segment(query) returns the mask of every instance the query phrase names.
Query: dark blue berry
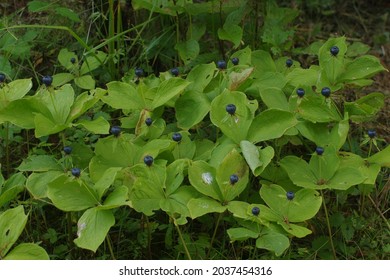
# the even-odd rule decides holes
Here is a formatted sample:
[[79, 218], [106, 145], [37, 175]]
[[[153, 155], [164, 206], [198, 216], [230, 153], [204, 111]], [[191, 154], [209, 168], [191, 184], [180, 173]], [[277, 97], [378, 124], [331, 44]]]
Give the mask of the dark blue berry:
[[135, 75], [138, 77], [143, 77], [144, 75], [144, 70], [141, 68], [136, 68], [135, 71]]
[[0, 83], [3, 83], [5, 81], [6, 77], [4, 74], [0, 73]]
[[289, 190], [286, 194], [286, 196], [288, 200], [292, 200], [295, 196], [294, 192], [290, 191]]
[[259, 207], [253, 207], [252, 210], [252, 214], [256, 216], [258, 216], [260, 212], [260, 211]]
[[148, 155], [144, 157], [144, 163], [148, 166], [150, 167], [153, 163], [154, 160], [152, 156]]
[[64, 153], [68, 155], [71, 154], [72, 150], [72, 147], [68, 146], [65, 146], [63, 149]]
[[172, 136], [172, 140], [176, 142], [180, 142], [182, 139], [182, 135], [179, 133], [174, 133]]
[[149, 117], [145, 119], [145, 123], [148, 127], [149, 126], [153, 123], [153, 120]]
[[71, 171], [72, 175], [76, 177], [80, 177], [81, 171], [79, 168], [72, 168]]
[[110, 128], [110, 133], [114, 135], [116, 137], [118, 137], [121, 131], [121, 128], [118, 126], [114, 126]]
[[296, 92], [299, 97], [303, 97], [305, 94], [305, 90], [301, 88], [298, 88], [296, 91]]
[[376, 135], [376, 131], [375, 130], [371, 130], [371, 129], [367, 131], [367, 133], [370, 138], [374, 138]]
[[217, 67], [222, 70], [225, 69], [226, 69], [227, 65], [225, 61], [223, 60], [221, 60], [217, 62]]
[[76, 63], [76, 58], [72, 57], [70, 60], [70, 61], [72, 64]]
[[233, 104], [229, 104], [226, 106], [226, 110], [229, 114], [234, 115], [236, 111], [236, 106]]
[[179, 74], [179, 70], [176, 66], [174, 69], [173, 67], [170, 71], [173, 76], [177, 77]]
[[317, 154], [318, 155], [322, 155], [324, 151], [324, 148], [322, 147], [316, 147], [316, 150], [315, 150]]
[[53, 80], [52, 76], [44, 76], [42, 79], [42, 83], [46, 85], [46, 86], [50, 86], [52, 84]]
[[233, 185], [238, 182], [239, 179], [237, 175], [236, 174], [232, 174], [230, 177], [230, 184]]
[[285, 61], [287, 67], [290, 68], [293, 64], [293, 60], [291, 59], [287, 59], [286, 62]]
[[323, 89], [322, 87], [321, 93], [324, 97], [328, 98], [330, 96], [331, 92], [330, 88], [328, 87], [324, 87]]
[[239, 63], [239, 58], [235, 57], [231, 59], [231, 60], [233, 64], [234, 65], [238, 65]]
[[333, 56], [337, 56], [338, 52], [339, 54], [339, 48], [337, 46], [333, 46], [330, 48], [330, 52]]

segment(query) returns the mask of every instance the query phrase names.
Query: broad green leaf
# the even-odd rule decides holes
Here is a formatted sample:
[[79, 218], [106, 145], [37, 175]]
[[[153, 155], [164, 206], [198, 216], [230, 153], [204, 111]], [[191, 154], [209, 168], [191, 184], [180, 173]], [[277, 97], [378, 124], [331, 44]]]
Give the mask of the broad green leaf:
[[254, 76], [256, 77], [260, 76], [262, 73], [269, 72], [276, 72], [276, 66], [269, 52], [268, 52], [261, 50], [254, 50], [256, 51], [252, 51], [252, 65], [257, 66], [255, 67]]
[[314, 65], [307, 69], [297, 68], [296, 68], [289, 72], [286, 77], [288, 84], [292, 85], [294, 87], [298, 87], [304, 85], [309, 86], [313, 86], [317, 84], [317, 81], [320, 74], [319, 71], [318, 66]]
[[234, 44], [233, 48], [237, 48], [240, 45], [243, 34], [243, 30], [242, 29], [239, 25], [235, 24], [227, 24], [225, 23], [223, 27], [218, 29], [218, 37], [222, 40], [226, 40], [231, 42]]
[[42, 12], [49, 9], [52, 5], [52, 3], [43, 1], [33, 0], [34, 1], [29, 1], [27, 5], [28, 7], [29, 12]]
[[98, 208], [104, 209], [108, 209], [117, 208], [121, 206], [126, 205], [128, 194], [129, 189], [125, 186], [119, 186], [114, 189], [107, 197], [104, 202], [102, 206], [98, 206]]
[[228, 207], [221, 204], [221, 203], [215, 200], [208, 197], [203, 197], [199, 198], [194, 198], [190, 200], [189, 201], [187, 205], [188, 208], [190, 213], [190, 218], [195, 219], [206, 214], [211, 213], [220, 213], [224, 212], [227, 208]]
[[215, 64], [216, 63], [210, 63], [208, 64], [200, 64], [194, 67], [188, 74], [186, 78], [186, 80], [190, 83], [186, 89], [186, 90], [190, 91], [199, 92], [203, 92], [204, 88], [208, 85], [214, 76], [215, 71], [217, 70]]
[[329, 179], [321, 178], [319, 174], [315, 174], [314, 171], [310, 165], [302, 159], [298, 158], [294, 156], [287, 156], [281, 160], [280, 165], [285, 169], [289, 176], [292, 181], [297, 185], [305, 188], [314, 189], [332, 189], [345, 190], [351, 187], [351, 186], [359, 184], [363, 182], [367, 179], [358, 169], [347, 167], [341, 167], [337, 169], [333, 176]]
[[3, 258], [7, 253], [16, 241], [22, 232], [27, 222], [27, 215], [25, 215], [23, 206], [17, 206], [17, 207], [9, 209], [4, 212], [0, 214], [0, 257]]
[[[326, 75], [329, 81], [333, 86], [339, 78], [339, 77], [344, 71], [344, 57], [347, 50], [346, 39], [345, 37], [339, 37], [337, 38], [331, 38], [326, 41], [324, 45], [320, 48], [318, 57], [319, 59], [319, 64], [323, 73]], [[330, 50], [332, 46], [337, 46], [339, 49], [339, 53], [335, 56], [331, 54]]]
[[48, 260], [50, 259], [48, 254], [47, 253], [43, 248], [36, 244], [32, 243], [22, 243], [17, 246], [11, 251], [7, 254], [4, 260]]
[[285, 250], [290, 246], [290, 242], [288, 237], [282, 234], [267, 228], [264, 228], [261, 232], [259, 237], [257, 238], [256, 243], [256, 247], [258, 248], [265, 249], [270, 251], [275, 252], [275, 255], [278, 256], [282, 255]]
[[90, 175], [93, 180], [96, 181], [101, 177], [105, 170], [111, 167], [123, 167], [132, 166], [138, 158], [137, 158], [136, 154], [138, 150], [136, 146], [132, 143], [129, 135], [125, 134], [122, 134], [118, 137], [110, 136], [105, 138], [101, 138], [96, 144], [95, 149], [95, 157], [92, 158], [89, 166], [90, 170]]
[[46, 198], [47, 194], [48, 184], [51, 182], [63, 173], [64, 172], [58, 171], [45, 171], [47, 172], [37, 173], [32, 173], [28, 178], [26, 182], [26, 188], [35, 199], [39, 199]]
[[86, 57], [80, 69], [80, 74], [81, 76], [86, 74], [96, 69], [104, 63], [107, 56], [107, 54], [101, 51], [98, 51]]
[[77, 122], [76, 125], [80, 125], [82, 126], [89, 131], [95, 134], [107, 134], [109, 133], [110, 125], [106, 119], [101, 116], [99, 116], [99, 117], [93, 120], [87, 120], [83, 119]]
[[207, 163], [203, 161], [195, 161], [190, 165], [188, 170], [189, 180], [191, 184], [196, 190], [205, 195], [220, 201], [223, 199], [220, 189], [216, 180], [216, 169]]
[[187, 206], [189, 201], [192, 199], [200, 197], [199, 193], [191, 186], [180, 186], [174, 193], [170, 194], [167, 198], [160, 201], [160, 206], [162, 210], [166, 212], [169, 216], [173, 217], [178, 225], [182, 225], [187, 223], [187, 217], [190, 217], [190, 213]]
[[298, 123], [296, 127], [303, 136], [313, 142], [318, 146], [322, 147], [331, 146], [337, 150], [339, 150], [344, 144], [348, 135], [349, 127], [349, 122], [347, 118], [335, 124], [333, 128], [329, 132], [328, 124], [324, 123], [314, 123], [307, 121], [302, 121]]
[[42, 105], [40, 103], [36, 98], [25, 97], [25, 98], [13, 101], [7, 107], [0, 111], [0, 123], [7, 121], [20, 127], [27, 129], [31, 129], [35, 127], [34, 120], [34, 112], [38, 111]]
[[91, 75], [82, 75], [84, 76], [76, 77], [74, 80], [75, 84], [79, 87], [83, 89], [85, 89], [90, 90], [95, 88], [95, 81]]
[[346, 56], [350, 57], [354, 57], [365, 54], [370, 50], [370, 46], [358, 41], [355, 42], [353, 42], [350, 46], [349, 44], [347, 51]]
[[317, 177], [313, 173], [310, 168], [309, 164], [304, 160], [295, 156], [285, 156], [280, 162], [280, 164], [283, 168], [288, 174], [293, 183], [301, 187], [314, 189], [317, 188]]
[[325, 147], [325, 151], [324, 151], [323, 155], [318, 155], [314, 153], [311, 158], [309, 162], [309, 165], [312, 172], [316, 175], [319, 180], [325, 180], [327, 181], [331, 179], [334, 175], [339, 167], [340, 161], [338, 156], [333, 148], [329, 147]]
[[146, 9], [153, 12], [165, 15], [175, 16], [183, 11], [184, 11], [184, 1], [180, 0], [176, 2], [175, 3], [163, 0], [157, 0], [153, 1], [145, 0], [134, 0], [133, 2], [132, 0], [132, 5], [135, 10], [144, 9]]
[[[240, 194], [245, 189], [247, 185], [249, 180], [248, 167], [244, 159], [237, 150], [234, 149], [226, 156], [220, 164], [216, 171], [216, 180], [219, 186], [220, 192], [222, 194], [222, 198], [221, 202], [226, 203], [232, 200]], [[238, 175], [238, 180], [235, 184], [231, 184], [230, 179], [231, 175]]]
[[5, 86], [0, 88], [0, 110], [6, 106], [9, 102], [23, 98], [30, 90], [32, 87], [32, 83], [31, 79], [20, 79], [12, 81]]
[[312, 231], [306, 228], [295, 224], [279, 223], [287, 232], [299, 238], [302, 238], [312, 233]]
[[69, 73], [59, 73], [54, 75], [53, 76], [53, 81], [52, 85], [55, 87], [59, 87], [67, 83], [68, 83], [74, 79], [74, 75]]
[[262, 100], [267, 106], [268, 108], [273, 109], [278, 109], [286, 111], [290, 110], [289, 109], [289, 105], [286, 97], [283, 91], [279, 88], [268, 88], [260, 90], [260, 96]]
[[204, 139], [196, 139], [194, 140], [196, 147], [195, 155], [194, 156], [194, 160], [199, 160], [208, 161], [211, 157], [212, 152], [215, 146], [215, 143], [212, 141], [208, 139], [202, 138]]
[[[248, 46], [243, 49], [239, 50], [234, 53], [233, 53], [231, 57], [236, 57], [239, 59], [240, 65], [251, 65], [251, 58], [252, 52], [250, 47]], [[231, 61], [229, 61], [229, 65], [233, 65]]]
[[349, 115], [351, 120], [355, 122], [362, 122], [372, 120], [381, 109], [384, 105], [384, 98], [385, 98], [383, 94], [378, 92], [374, 92], [367, 95], [353, 102], [344, 102], [345, 110]]
[[240, 85], [245, 83], [252, 74], [254, 70], [254, 67], [249, 67], [251, 68], [245, 68], [244, 70], [238, 71], [233, 71], [229, 73], [229, 82], [228, 89], [232, 91], [237, 90], [240, 86]]
[[215, 168], [219, 168], [218, 167], [222, 161], [231, 150], [239, 148], [237, 147], [239, 146], [235, 143], [229, 138], [225, 136], [223, 138], [219, 139], [219, 143], [215, 146], [211, 154], [211, 157], [208, 163], [209, 164]]
[[66, 7], [56, 7], [55, 10], [56, 14], [60, 15], [67, 18], [76, 23], [79, 23], [80, 21], [80, 19], [77, 13], [70, 9]]
[[276, 109], [269, 109], [262, 112], [254, 118], [253, 122], [249, 129], [248, 136], [248, 140], [254, 143], [260, 142], [281, 137], [289, 128], [294, 127], [297, 123], [297, 121], [293, 114], [289, 112]]
[[90, 95], [88, 92], [81, 93], [83, 94], [78, 95], [73, 104], [70, 113], [69, 113], [67, 122], [71, 122], [75, 119], [79, 117], [88, 110], [97, 102], [99, 101], [100, 96], [101, 96], [107, 91], [100, 89], [95, 89], [97, 90], [90, 91]]
[[164, 191], [166, 176], [166, 168], [153, 163], [151, 167], [141, 164], [134, 165], [131, 169], [132, 174], [136, 179], [130, 191], [129, 196], [132, 206], [136, 211], [141, 212], [148, 216], [153, 215], [153, 211], [160, 209], [160, 201], [166, 197]]
[[[15, 173], [9, 178], [5, 181], [3, 186], [0, 185], [0, 207], [1, 207], [12, 200], [16, 198], [18, 194], [24, 190], [25, 183], [26, 179], [22, 172], [18, 172], [16, 173]], [[1, 175], [0, 180], [0, 181], [4, 181], [4, 179]]]
[[75, 239], [74, 242], [78, 247], [90, 250], [95, 252], [104, 240], [109, 230], [115, 223], [115, 219], [113, 214], [111, 210], [104, 210], [96, 208], [91, 208], [84, 212], [84, 213], [80, 218], [77, 224], [78, 228], [77, 233], [78, 238]]
[[190, 139], [188, 133], [182, 132], [181, 134], [183, 139], [179, 142], [174, 142], [173, 140], [173, 146], [172, 155], [173, 153], [175, 159], [182, 159], [186, 158], [188, 159], [192, 159], [195, 153], [196, 147], [195, 143]]
[[41, 137], [46, 136], [57, 133], [67, 128], [69, 126], [66, 124], [58, 124], [54, 122], [51, 118], [48, 118], [43, 115], [39, 113], [38, 112], [35, 116], [34, 120], [35, 130], [35, 134], [36, 138], [40, 138]]
[[354, 168], [359, 170], [363, 176], [367, 178], [363, 183], [364, 184], [371, 184], [369, 185], [375, 184], [376, 180], [377, 177], [381, 169], [381, 165], [373, 162], [370, 162], [368, 159], [364, 159], [359, 156], [355, 154], [346, 152], [342, 152], [341, 154], [340, 152], [340, 167], [347, 167]]
[[324, 187], [330, 188], [331, 189], [346, 190], [355, 185], [361, 184], [362, 183], [367, 179], [361, 171], [357, 169], [350, 167], [344, 167], [338, 169], [335, 174], [329, 182]]
[[48, 189], [47, 194], [55, 206], [59, 209], [65, 211], [79, 211], [95, 206], [99, 204], [98, 198], [94, 190], [89, 187], [82, 181], [70, 178], [66, 174], [58, 177], [52, 181], [48, 185]]
[[297, 111], [300, 117], [301, 117], [312, 122], [321, 122], [340, 121], [341, 118], [333, 102], [328, 102], [331, 100], [327, 100], [323, 97], [318, 95], [311, 95], [310, 98], [303, 98], [298, 106]]
[[359, 57], [349, 63], [346, 64], [345, 71], [340, 77], [339, 80], [347, 82], [367, 78], [369, 78], [378, 73], [382, 71], [386, 70], [382, 65], [377, 57], [370, 55], [366, 55]]
[[158, 107], [163, 105], [171, 99], [182, 92], [189, 84], [189, 82], [183, 79], [179, 78], [172, 78], [162, 82], [157, 89], [157, 90], [151, 105], [152, 109], [154, 109]]
[[259, 176], [264, 170], [274, 156], [274, 149], [270, 146], [266, 147], [263, 149], [260, 147], [255, 146], [255, 145], [248, 141], [244, 140], [245, 141], [241, 141], [240, 146], [244, 157], [252, 172], [255, 176]]
[[113, 168], [108, 168], [102, 175], [96, 183], [95, 182], [94, 189], [95, 189], [97, 194], [98, 200], [101, 200], [102, 197], [108, 188], [112, 185], [114, 181], [118, 171], [122, 169], [118, 167], [111, 167]]
[[373, 155], [367, 159], [369, 161], [367, 162], [378, 164], [383, 167], [385, 167], [390, 168], [390, 145], [388, 145], [385, 149]]
[[206, 95], [201, 92], [195, 91], [187, 91], [178, 98], [175, 104], [175, 108], [176, 118], [178, 122], [177, 126], [183, 129], [188, 129], [196, 125], [203, 120], [209, 111], [211, 106], [210, 107], [210, 102]]
[[[247, 134], [253, 118], [253, 114], [250, 109], [250, 105], [251, 101], [249, 101], [244, 93], [238, 92], [230, 92], [226, 90], [222, 94], [218, 96], [212, 101], [211, 105], [210, 118], [214, 125], [220, 128], [223, 133], [230, 138], [235, 142], [238, 143], [246, 138]], [[236, 112], [232, 115], [226, 111], [226, 107], [230, 104], [236, 105]]]
[[[243, 227], [238, 227], [240, 228], [229, 228], [227, 231], [229, 237], [231, 241], [243, 241], [247, 240], [251, 238], [257, 238], [259, 235], [259, 233], [253, 231]], [[258, 247], [261, 248], [263, 247]]]
[[[70, 51], [66, 48], [62, 48], [64, 49], [61, 49], [58, 55], [58, 60], [61, 65], [68, 70], [73, 70], [78, 64], [77, 55], [73, 52]], [[73, 64], [71, 61], [72, 58], [76, 59], [76, 62]]]
[[283, 221], [294, 222], [302, 222], [306, 220], [310, 219], [315, 216], [321, 207], [322, 199], [317, 191], [308, 189], [302, 189], [296, 192], [295, 196], [292, 200], [288, 200], [286, 196], [286, 190], [280, 186], [276, 185], [263, 185], [260, 190], [260, 194], [262, 198], [272, 210], [274, 210], [279, 216], [283, 217]]
[[60, 88], [53, 91], [49, 90], [43, 91], [39, 93], [41, 100], [51, 113], [49, 116], [46, 112], [39, 110], [45, 117], [51, 120], [54, 124], [59, 125], [66, 124], [67, 119], [70, 112], [70, 109], [73, 104], [74, 100], [74, 96], [75, 94], [73, 89], [70, 84], [66, 84]]
[[121, 109], [132, 110], [141, 109], [146, 106], [140, 95], [134, 87], [130, 84], [118, 81], [114, 81], [107, 84], [107, 95], [101, 98], [103, 102], [107, 104], [116, 109]]
[[18, 194], [24, 190], [24, 186], [22, 185], [14, 185], [0, 192], [0, 207], [1, 207], [10, 201], [16, 198]]
[[178, 42], [175, 46], [175, 50], [177, 50], [181, 59], [186, 65], [196, 58], [199, 54], [200, 49], [199, 44], [196, 40], [192, 39], [190, 39], [184, 42]]
[[45, 155], [31, 155], [22, 162], [17, 169], [23, 172], [27, 171], [32, 172], [44, 172], [53, 170], [58, 171], [62, 171], [63, 169], [59, 163], [57, 162], [53, 156]]
[[263, 91], [268, 89], [269, 88], [277, 88], [281, 89], [286, 85], [287, 81], [282, 73], [276, 72], [265, 72], [263, 73], [259, 73], [258, 76], [252, 75], [255, 79], [252, 84], [246, 91], [253, 94], [254, 95], [259, 91]]

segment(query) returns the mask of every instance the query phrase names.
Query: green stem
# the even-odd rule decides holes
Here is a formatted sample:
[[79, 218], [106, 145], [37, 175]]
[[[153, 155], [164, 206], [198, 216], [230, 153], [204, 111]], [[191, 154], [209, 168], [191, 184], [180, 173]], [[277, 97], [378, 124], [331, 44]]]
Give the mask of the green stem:
[[334, 245], [333, 241], [331, 228], [329, 219], [328, 212], [326, 204], [324, 195], [323, 194], [322, 190], [320, 190], [322, 198], [323, 205], [325, 213], [327, 224], [328, 231], [329, 237], [330, 242], [334, 258], [335, 259], [337, 259], [336, 251]]
[[215, 228], [213, 234], [212, 238], [210, 242], [210, 247], [206, 258], [208, 259], [211, 252], [212, 248], [216, 235], [219, 225], [220, 222], [223, 215], [223, 213], [220, 213], [218, 216], [218, 217]]
[[112, 260], [116, 260], [115, 255], [114, 253], [112, 244], [108, 234], [106, 236], [106, 240], [111, 256]]
[[371, 197], [372, 196], [368, 195], [367, 196], [375, 208], [376, 210], [379, 214], [387, 226], [390, 231], [390, 225], [388, 221], [381, 211], [377, 205]]
[[[113, 38], [115, 35], [115, 29], [114, 22], [115, 24], [114, 9], [114, 0], [109, 0], [109, 36], [108, 34], [109, 39]], [[111, 39], [108, 45], [109, 61], [108, 60], [109, 66], [109, 72], [112, 76], [114, 73], [115, 66], [114, 63], [114, 56], [113, 58], [115, 51], [115, 41]]]
[[[367, 196], [363, 193], [361, 196], [360, 211], [360, 215], [362, 218], [365, 202], [365, 196]], [[372, 151], [372, 147], [373, 143], [372, 139], [370, 139], [369, 144], [369, 149], [368, 153], [367, 158], [370, 157]]]
[[9, 124], [7, 121], [5, 124], [5, 140], [6, 158], [6, 165], [7, 179], [10, 174], [10, 163], [9, 142]]
[[148, 218], [149, 217], [145, 215], [145, 217], [147, 225], [147, 241], [148, 255], [149, 259], [152, 259], [151, 242], [151, 234], [150, 223]]
[[175, 220], [174, 219], [174, 224], [177, 231], [179, 235], [179, 237], [182, 243], [186, 254], [188, 259], [191, 260], [192, 260], [191, 256], [185, 242], [181, 232], [180, 228], [177, 224]]
[[67, 212], [66, 215], [67, 223], [68, 239], [68, 243], [70, 250], [69, 250], [71, 258], [72, 258], [73, 241], [72, 230], [72, 212]]

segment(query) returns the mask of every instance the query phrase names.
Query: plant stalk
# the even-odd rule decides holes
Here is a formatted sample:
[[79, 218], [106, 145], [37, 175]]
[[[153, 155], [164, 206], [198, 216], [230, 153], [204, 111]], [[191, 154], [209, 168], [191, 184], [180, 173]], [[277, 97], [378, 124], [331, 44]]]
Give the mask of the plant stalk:
[[320, 190], [321, 194], [323, 200], [322, 200], [325, 213], [327, 224], [328, 231], [329, 237], [330, 242], [334, 258], [335, 259], [337, 259], [336, 251], [334, 245], [332, 237], [333, 234], [332, 233], [329, 219], [328, 212], [326, 204], [324, 195], [323, 194], [322, 190]]
[[174, 224], [177, 231], [179, 235], [179, 237], [183, 245], [185, 252], [187, 256], [188, 260], [192, 260], [191, 256], [185, 242], [181, 232], [180, 228], [177, 224], [175, 220], [174, 219]]

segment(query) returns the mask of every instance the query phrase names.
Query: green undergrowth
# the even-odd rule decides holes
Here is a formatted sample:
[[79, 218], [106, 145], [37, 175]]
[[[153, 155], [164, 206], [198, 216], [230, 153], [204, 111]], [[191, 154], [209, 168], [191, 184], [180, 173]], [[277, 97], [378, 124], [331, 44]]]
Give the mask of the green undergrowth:
[[[367, 45], [349, 41], [344, 36], [318, 41], [310, 45], [311, 65], [303, 67], [300, 61], [283, 54], [287, 52], [305, 54], [307, 50], [295, 49], [288, 38], [295, 34], [289, 24], [299, 15], [296, 10], [278, 7], [273, 0], [258, 9], [266, 15], [262, 30], [251, 29], [243, 19], [254, 2], [249, 1], [239, 10], [234, 0], [225, 6], [213, 6], [217, 1], [201, 4], [178, 0], [168, 6], [148, 5], [149, 1], [133, 1], [134, 10], [148, 11], [148, 25], [156, 14], [162, 19], [175, 20], [171, 30], [176, 36], [172, 49], [176, 63], [165, 61], [166, 68], [153, 74], [146, 59], [123, 73], [115, 68], [123, 63], [114, 51], [127, 42], [124, 37], [143, 25], [124, 30], [110, 24], [108, 39], [101, 45], [89, 48], [82, 55], [68, 46], [59, 49], [57, 71], [33, 82], [31, 77], [13, 78], [13, 67], [0, 70], [1, 177], [0, 175], [0, 259], [385, 259], [389, 257], [388, 178], [390, 147], [375, 129], [350, 129], [372, 123], [385, 104], [385, 95], [378, 91], [366, 92], [376, 74], [387, 71], [376, 56], [367, 54]], [[207, 48], [201, 46], [208, 22], [203, 26], [197, 21], [208, 13], [218, 18], [226, 12], [222, 26], [215, 30], [224, 58], [214, 59], [216, 52], [207, 58], [201, 52]], [[32, 0], [29, 9], [33, 12], [43, 9], [77, 22], [75, 15], [59, 6], [51, 7]], [[262, 39], [261, 44], [242, 45], [247, 35], [245, 27]], [[192, 19], [185, 38], [180, 35], [184, 17]], [[115, 19], [113, 7], [114, 1], [109, 1], [109, 15]], [[83, 38], [70, 33], [81, 46], [86, 43]], [[167, 58], [168, 51], [160, 50], [155, 55]], [[345, 94], [355, 92], [355, 98]], [[271, 28], [276, 23], [279, 29]]]

